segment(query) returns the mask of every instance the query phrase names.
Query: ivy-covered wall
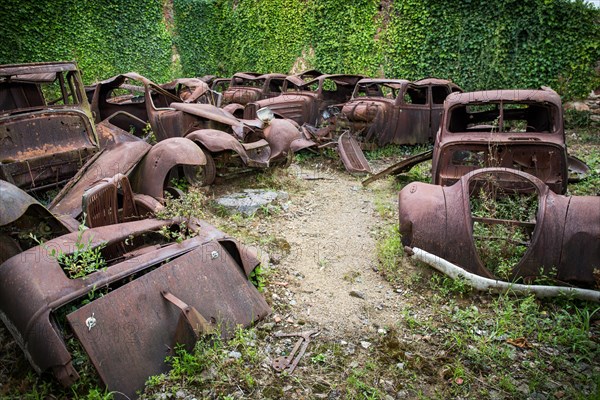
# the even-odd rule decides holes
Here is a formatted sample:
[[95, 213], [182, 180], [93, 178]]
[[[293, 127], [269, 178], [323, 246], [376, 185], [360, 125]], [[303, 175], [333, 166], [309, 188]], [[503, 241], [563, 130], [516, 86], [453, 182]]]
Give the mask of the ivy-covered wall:
[[[75, 59], [84, 73], [84, 81], [90, 82], [128, 71], [136, 71], [158, 82], [164, 82], [177, 75], [198, 76], [209, 74], [228, 76], [238, 71], [283, 72], [312, 67], [331, 73], [359, 73], [374, 76], [414, 79], [430, 76], [450, 78], [468, 90], [481, 89], [551, 86], [567, 98], [583, 96], [600, 84], [600, 79], [593, 69], [600, 58], [600, 10], [579, 0], [372, 0], [195, 0], [42, 0], [36, 1], [4, 0], [0, 12], [0, 64]], [[172, 61], [172, 44], [179, 52], [181, 64]]]
[[175, 42], [181, 57], [184, 75], [214, 74], [228, 76], [237, 71], [288, 72], [301, 59], [303, 64], [331, 73], [362, 73], [367, 75], [416, 79], [429, 76], [449, 77], [467, 90], [482, 89], [551, 86], [566, 97], [583, 96], [600, 83], [594, 68], [600, 57], [600, 10], [579, 0], [357, 0], [350, 2], [343, 0], [173, 0], [176, 26]]
[[84, 75], [84, 81], [88, 83], [107, 78], [116, 74], [131, 71], [135, 71], [157, 81], [166, 81], [173, 75], [172, 66], [172, 41], [163, 18], [163, 0], [63, 0], [43, 1], [3, 0], [0, 9], [0, 64], [65, 60], [76, 60]]

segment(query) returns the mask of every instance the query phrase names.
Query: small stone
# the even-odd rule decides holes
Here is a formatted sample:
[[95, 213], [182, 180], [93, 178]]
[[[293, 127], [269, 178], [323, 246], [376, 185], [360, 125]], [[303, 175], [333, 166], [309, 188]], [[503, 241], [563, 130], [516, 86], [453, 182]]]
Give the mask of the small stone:
[[372, 345], [371, 342], [365, 341], [361, 341], [360, 343], [362, 348], [367, 349]]
[[349, 368], [357, 368], [359, 364], [358, 363], [357, 361], [352, 361], [349, 366], [351, 367]]
[[259, 327], [260, 330], [267, 331], [267, 332], [270, 331], [274, 328], [275, 324], [274, 322], [268, 322], [266, 323], [265, 323], [260, 326]]
[[275, 323], [280, 323], [282, 319], [280, 318], [282, 317], [276, 316], [275, 315], [273, 319]]
[[287, 317], [286, 322], [290, 323], [290, 324], [294, 322], [294, 320], [290, 317], [291, 318], [288, 318]]
[[396, 367], [400, 370], [404, 370], [405, 364], [401, 362], [400, 362], [396, 364]]
[[343, 340], [341, 340], [340, 343], [340, 345], [344, 346], [348, 344], [349, 343]]
[[237, 359], [241, 358], [242, 354], [240, 352], [234, 351], [232, 351], [228, 353], [228, 357], [232, 358]]
[[377, 331], [379, 335], [380, 334], [385, 335], [387, 333], [385, 329], [381, 328], [380, 327]]
[[359, 298], [364, 300], [365, 298], [365, 297], [364, 293], [357, 291], [353, 290], [349, 293], [351, 297]]
[[292, 306], [295, 306], [297, 304], [295, 300], [291, 299], [293, 300], [290, 300], [289, 304]]
[[563, 391], [558, 391], [554, 393], [554, 397], [558, 399], [560, 399], [564, 397], [565, 396], [565, 392]]

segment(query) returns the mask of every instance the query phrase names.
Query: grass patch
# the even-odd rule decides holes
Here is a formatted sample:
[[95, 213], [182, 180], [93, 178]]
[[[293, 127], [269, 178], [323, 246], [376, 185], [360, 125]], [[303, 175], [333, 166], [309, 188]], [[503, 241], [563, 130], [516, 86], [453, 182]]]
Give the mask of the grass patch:
[[385, 277], [392, 283], [396, 283], [400, 281], [404, 274], [404, 272], [399, 269], [399, 265], [404, 254], [399, 228], [397, 224], [386, 226], [381, 234], [376, 244], [377, 257], [378, 259], [380, 270]]

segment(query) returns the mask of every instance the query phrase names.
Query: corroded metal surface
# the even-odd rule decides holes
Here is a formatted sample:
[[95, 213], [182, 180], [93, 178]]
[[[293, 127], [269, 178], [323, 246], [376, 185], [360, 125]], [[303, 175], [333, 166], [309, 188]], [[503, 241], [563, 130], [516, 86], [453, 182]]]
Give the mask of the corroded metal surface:
[[266, 74], [262, 75], [245, 73], [236, 73], [232, 77], [228, 87], [223, 93], [223, 104], [226, 105], [236, 103], [243, 106], [250, 102], [278, 96], [282, 93], [286, 75], [277, 73]]
[[346, 121], [352, 132], [360, 132], [360, 139], [365, 142], [374, 143], [378, 146], [383, 146], [391, 143], [396, 144], [420, 144], [432, 142], [438, 129], [441, 116], [443, 103], [446, 96], [455, 91], [463, 91], [458, 86], [447, 80], [430, 78], [416, 82], [397, 79], [363, 79], [358, 82], [354, 90], [352, 99], [343, 105], [342, 112], [345, 119], [339, 120], [342, 124]]
[[[175, 340], [181, 312], [178, 308], [163, 298], [162, 292], [170, 292], [195, 309], [214, 329], [219, 328], [224, 336], [232, 335], [237, 325], [246, 326], [268, 314], [269, 307], [243, 273], [230, 254], [217, 242], [210, 242], [174, 260], [68, 315], [68, 320], [103, 380], [111, 390], [116, 390], [131, 396], [142, 387], [148, 377], [169, 370], [169, 365], [164, 362], [166, 356], [174, 355]], [[85, 322], [92, 315], [98, 322], [89, 330]]]
[[79, 72], [74, 63], [41, 63], [37, 64], [8, 65], [0, 66], [0, 177], [26, 190], [41, 190], [63, 183], [74, 175], [77, 171], [98, 149], [98, 144], [91, 118], [90, 106], [87, 101]]
[[533, 174], [549, 185], [551, 189], [557, 193], [566, 193], [568, 179], [567, 158], [561, 100], [557, 93], [548, 88], [540, 90], [505, 90], [459, 93], [454, 93], [447, 97], [444, 107], [444, 116], [435, 144], [432, 163], [432, 177], [435, 184], [450, 185], [467, 172], [484, 167], [503, 167], [512, 168]]
[[71, 225], [57, 218], [35, 199], [19, 188], [5, 181], [0, 180], [0, 203], [1, 207], [0, 214], [0, 263], [30, 247], [35, 242], [30, 239], [30, 234], [41, 240], [45, 240], [66, 234], [72, 231]]
[[152, 147], [145, 156], [132, 173], [132, 189], [137, 193], [149, 195], [158, 199], [163, 198], [163, 192], [168, 175], [172, 168], [179, 166], [193, 166], [200, 167], [207, 164], [206, 158], [202, 150], [189, 139], [175, 137], [161, 141]]
[[127, 176], [152, 147], [151, 145], [138, 139], [137, 141], [120, 143], [109, 148], [105, 149], [83, 167], [73, 179], [62, 189], [49, 206], [51, 212], [61, 214], [66, 214], [76, 218], [82, 213], [82, 197], [84, 192], [95, 183], [105, 178], [108, 178], [120, 173]]
[[323, 118], [322, 113], [330, 106], [342, 104], [349, 100], [355, 85], [364, 76], [356, 75], [320, 75], [305, 83], [300, 77], [295, 76], [287, 77], [287, 88], [296, 88], [279, 96], [248, 103], [244, 112], [244, 119], [254, 119], [259, 108], [268, 107], [282, 117], [291, 119], [300, 125], [307, 123], [316, 126]]
[[367, 172], [371, 173], [371, 169], [362, 151], [358, 142], [347, 132], [346, 132], [340, 136], [338, 140], [338, 151], [344, 165], [348, 172], [356, 172], [360, 173]]
[[[89, 239], [92, 247], [106, 243], [104, 252], [118, 245], [123, 250], [107, 260], [109, 266], [81, 278], [71, 279], [50, 253], [51, 249], [70, 255], [76, 248], [78, 232], [64, 235], [12, 257], [0, 266], [0, 316], [37, 372], [51, 370], [63, 384], [69, 385], [78, 378], [62, 333], [55, 323], [57, 312], [66, 306], [80, 308], [67, 317], [109, 390], [120, 390], [131, 396], [135, 390], [141, 388], [148, 375], [165, 370], [164, 357], [174, 345], [173, 331], [176, 327], [178, 310], [163, 298], [162, 292], [169, 291], [199, 311], [213, 324], [221, 321], [222, 335], [228, 335], [237, 324], [247, 325], [267, 314], [270, 309], [260, 294], [246, 279], [259, 262], [253, 252], [229, 238], [212, 226], [201, 221], [190, 221], [187, 225], [198, 235], [180, 243], [172, 242], [155, 232], [162, 228], [173, 229], [180, 222], [175, 220], [163, 221], [150, 219], [85, 230], [82, 240], [87, 243]], [[101, 289], [110, 292], [105, 297], [95, 299], [82, 308], [79, 299]]]
[[[399, 211], [400, 229], [403, 245], [421, 248], [460, 266], [469, 271], [488, 278], [498, 278], [495, 274], [485, 266], [475, 244], [473, 223], [498, 224], [508, 227], [519, 227], [527, 230], [528, 234], [518, 244], [528, 247], [520, 259], [509, 271], [509, 280], [522, 279], [528, 281], [540, 276], [584, 287], [592, 287], [596, 284], [594, 274], [600, 263], [600, 197], [588, 196], [564, 196], [556, 194], [543, 182], [534, 176], [517, 170], [505, 168], [487, 168], [470, 172], [448, 187], [415, 182], [406, 186], [399, 194]], [[507, 193], [521, 193], [534, 196], [537, 203], [533, 218], [524, 221], [495, 218], [484, 218], [472, 214], [474, 197], [483, 189], [487, 192], [491, 188], [500, 189]], [[479, 238], [483, 240], [500, 240], [492, 238]], [[491, 199], [491, 204], [496, 203], [497, 199]]]

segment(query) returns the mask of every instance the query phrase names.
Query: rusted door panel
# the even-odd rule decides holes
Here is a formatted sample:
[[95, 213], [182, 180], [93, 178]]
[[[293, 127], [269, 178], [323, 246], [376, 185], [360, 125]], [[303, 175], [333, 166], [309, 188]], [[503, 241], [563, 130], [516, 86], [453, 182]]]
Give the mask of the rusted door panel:
[[92, 184], [102, 179], [111, 177], [119, 173], [126, 174], [135, 166], [150, 149], [152, 146], [145, 142], [141, 141], [120, 143], [112, 147], [104, 150], [98, 157], [83, 168], [78, 175], [72, 179], [73, 185], [66, 186], [55, 198], [48, 208], [54, 213], [59, 214], [65, 214], [76, 218], [82, 213], [82, 196], [85, 190], [89, 188]]
[[398, 144], [411, 144], [426, 143], [430, 141], [430, 133], [429, 129], [430, 111], [427, 105], [417, 106], [403, 105], [398, 117], [398, 125], [402, 127], [404, 131], [402, 135], [396, 135], [391, 143]]
[[[188, 305], [195, 308], [206, 320], [221, 328], [224, 337], [231, 335], [238, 324], [246, 326], [268, 314], [270, 310], [263, 298], [247, 279], [244, 272], [218, 242], [211, 242], [174, 260], [68, 315], [68, 320], [109, 390], [121, 392], [131, 397], [142, 387], [149, 376], [166, 371], [169, 366], [164, 362], [165, 356], [173, 354], [175, 335], [181, 311], [162, 296], [161, 292], [169, 292]], [[86, 322], [92, 316], [97, 323], [90, 329]]]
[[81, 166], [98, 150], [91, 133], [93, 129], [87, 115], [80, 111], [60, 111], [45, 111], [28, 113], [18, 117], [12, 116], [0, 121], [0, 158], [3, 174], [7, 180], [12, 181], [16, 186], [27, 189], [61, 181], [72, 177]]
[[338, 151], [345, 167], [348, 172], [359, 172], [357, 173], [366, 172], [371, 172], [371, 169], [357, 141], [347, 132], [340, 136], [338, 143]]

